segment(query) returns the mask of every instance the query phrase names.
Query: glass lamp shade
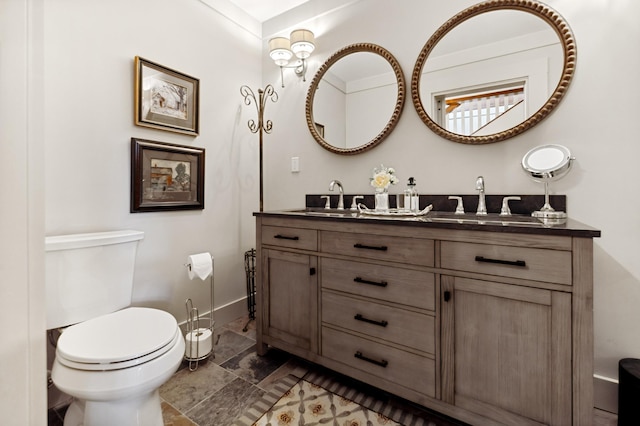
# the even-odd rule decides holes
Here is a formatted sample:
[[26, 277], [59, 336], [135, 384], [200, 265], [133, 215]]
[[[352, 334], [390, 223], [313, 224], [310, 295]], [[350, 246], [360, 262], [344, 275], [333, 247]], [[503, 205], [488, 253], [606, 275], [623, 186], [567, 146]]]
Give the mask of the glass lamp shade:
[[303, 29], [299, 29], [291, 32], [290, 37], [290, 47], [293, 52], [297, 57], [301, 59], [305, 59], [309, 57], [315, 48], [315, 38], [313, 32]]
[[279, 66], [283, 66], [287, 65], [293, 54], [290, 49], [290, 43], [288, 39], [284, 37], [276, 37], [269, 40], [269, 54], [272, 60]]

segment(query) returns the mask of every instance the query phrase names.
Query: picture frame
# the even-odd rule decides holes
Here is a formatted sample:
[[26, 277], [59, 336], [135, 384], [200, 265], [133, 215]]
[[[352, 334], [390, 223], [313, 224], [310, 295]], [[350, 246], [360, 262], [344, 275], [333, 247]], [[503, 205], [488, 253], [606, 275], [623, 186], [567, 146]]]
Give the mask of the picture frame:
[[131, 138], [131, 190], [130, 213], [204, 209], [205, 149], [135, 138]]
[[324, 138], [324, 133], [325, 127], [324, 125], [317, 122], [315, 122], [316, 129], [319, 135], [323, 138]]
[[135, 125], [195, 136], [199, 134], [199, 79], [168, 68], [140, 57], [135, 56]]

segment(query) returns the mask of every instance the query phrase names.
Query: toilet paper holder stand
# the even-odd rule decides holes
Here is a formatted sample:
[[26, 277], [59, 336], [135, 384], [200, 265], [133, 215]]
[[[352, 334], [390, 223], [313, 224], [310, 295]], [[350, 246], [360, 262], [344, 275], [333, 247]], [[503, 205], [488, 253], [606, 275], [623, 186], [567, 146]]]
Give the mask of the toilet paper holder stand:
[[[198, 367], [198, 363], [213, 354], [213, 331], [215, 323], [213, 316], [214, 312], [214, 272], [212, 268], [210, 280], [210, 308], [208, 317], [201, 317], [197, 307], [194, 307], [191, 298], [186, 299], [185, 304], [187, 313], [186, 330], [186, 336], [190, 336], [191, 334], [195, 334], [196, 349], [194, 354], [190, 342], [186, 342], [187, 344], [184, 359], [189, 362], [189, 371], [195, 371]], [[211, 338], [211, 349], [206, 354], [200, 355], [200, 337], [206, 329], [210, 332]], [[208, 328], [200, 328], [200, 320], [208, 320]], [[191, 264], [187, 263], [183, 265], [190, 270]], [[213, 256], [212, 258], [212, 266], [213, 268]]]

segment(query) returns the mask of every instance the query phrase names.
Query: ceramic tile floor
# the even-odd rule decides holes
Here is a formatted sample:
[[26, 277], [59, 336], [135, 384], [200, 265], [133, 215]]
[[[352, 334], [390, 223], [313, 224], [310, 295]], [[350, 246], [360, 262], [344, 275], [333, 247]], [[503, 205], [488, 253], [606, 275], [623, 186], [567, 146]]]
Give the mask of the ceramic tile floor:
[[[289, 374], [302, 378], [311, 369], [318, 368], [303, 361], [276, 350], [271, 349], [265, 357], [258, 357], [255, 351], [255, 321], [248, 322], [248, 318], [244, 317], [214, 330], [216, 341], [214, 349], [215, 357], [200, 362], [196, 371], [189, 371], [188, 363], [184, 362], [172, 378], [160, 388], [164, 422], [165, 426], [230, 426], [246, 409], [252, 405], [271, 389], [271, 384], [276, 380]], [[617, 417], [613, 414], [595, 409], [594, 418], [594, 426], [613, 426], [617, 424]], [[61, 426], [65, 409], [49, 411], [49, 426]], [[247, 331], [242, 330], [248, 324]]]

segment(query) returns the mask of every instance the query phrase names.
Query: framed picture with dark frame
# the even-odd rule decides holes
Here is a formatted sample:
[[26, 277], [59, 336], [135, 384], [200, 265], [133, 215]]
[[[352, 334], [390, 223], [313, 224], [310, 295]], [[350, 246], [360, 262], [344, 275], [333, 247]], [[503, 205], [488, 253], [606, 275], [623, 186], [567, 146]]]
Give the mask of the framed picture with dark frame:
[[162, 66], [137, 56], [135, 56], [135, 124], [142, 126], [191, 135], [199, 135], [199, 79], [187, 75]]
[[131, 198], [130, 213], [178, 210], [189, 210], [204, 209], [205, 149], [160, 142], [131, 138]]

